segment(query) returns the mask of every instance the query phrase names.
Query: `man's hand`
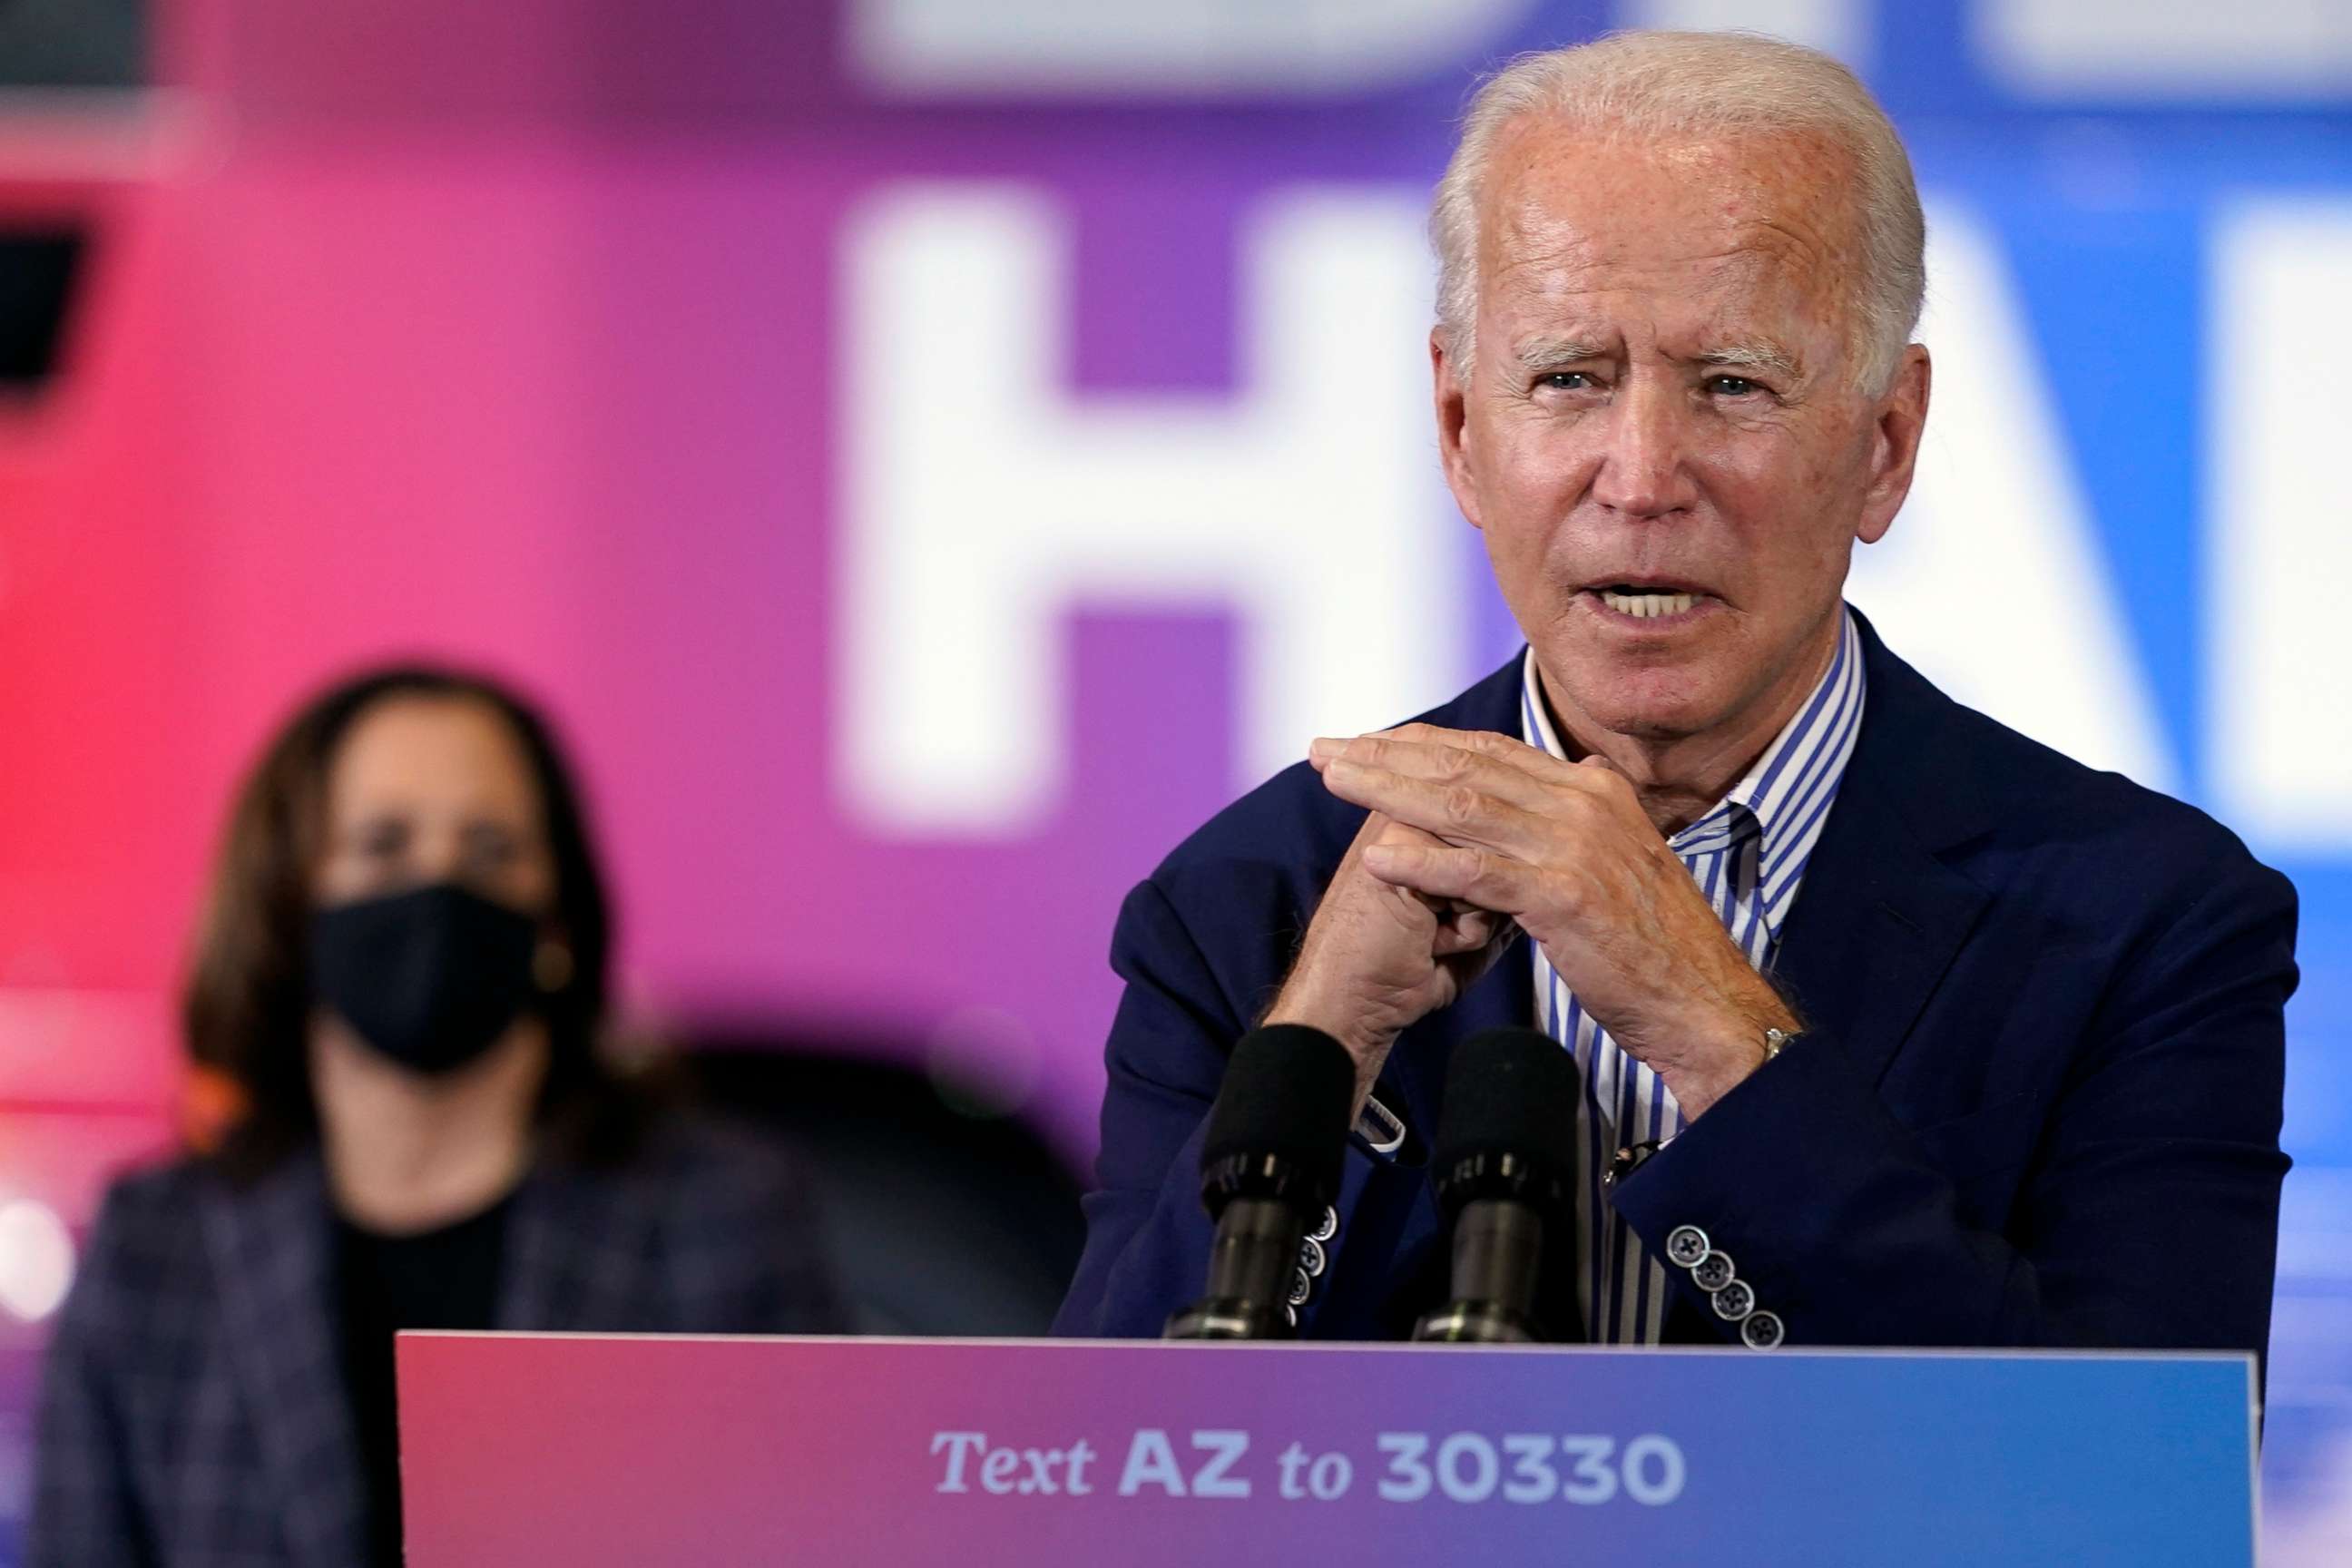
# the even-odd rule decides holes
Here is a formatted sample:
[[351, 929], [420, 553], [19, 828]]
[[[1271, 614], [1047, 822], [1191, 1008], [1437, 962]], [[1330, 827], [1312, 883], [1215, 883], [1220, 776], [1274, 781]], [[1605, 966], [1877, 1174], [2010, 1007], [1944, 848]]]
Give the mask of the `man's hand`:
[[1310, 754], [1330, 792], [1419, 834], [1358, 841], [1363, 871], [1397, 890], [1507, 916], [1538, 942], [1563, 982], [1623, 1049], [1658, 1072], [1689, 1119], [1695, 1118], [1762, 1062], [1765, 1028], [1798, 1029], [1798, 1021], [1736, 946], [1685, 867], [1645, 816], [1631, 784], [1601, 763], [1570, 764], [1501, 734], [1411, 725], [1372, 736], [1316, 742]]
[[1368, 852], [1443, 848], [1439, 839], [1374, 812], [1360, 829], [1317, 909], [1289, 976], [1264, 1022], [1310, 1025], [1339, 1038], [1357, 1062], [1357, 1093], [1351, 1116], [1360, 1110], [1398, 1035], [1413, 1022], [1457, 999], [1515, 939], [1518, 929], [1508, 920], [1454, 900], [1430, 895], [1371, 874], [1365, 864]]

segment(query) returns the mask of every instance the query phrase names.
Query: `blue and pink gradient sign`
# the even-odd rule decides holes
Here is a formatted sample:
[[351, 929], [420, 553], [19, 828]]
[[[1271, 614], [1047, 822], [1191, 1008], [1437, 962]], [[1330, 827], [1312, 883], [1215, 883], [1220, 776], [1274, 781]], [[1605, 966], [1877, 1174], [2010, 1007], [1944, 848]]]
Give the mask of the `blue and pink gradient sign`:
[[1618, 1562], [1910, 1565], [2107, 1562], [2218, 1568], [2253, 1562], [2252, 1378], [2250, 1358], [2056, 1353], [1896, 1354], [740, 1339], [405, 1334], [398, 1363], [408, 1563], [422, 1568], [558, 1562], [582, 1568], [654, 1563], [874, 1564], [1111, 1563], [1189, 1568], [1217, 1561], [1390, 1563]]

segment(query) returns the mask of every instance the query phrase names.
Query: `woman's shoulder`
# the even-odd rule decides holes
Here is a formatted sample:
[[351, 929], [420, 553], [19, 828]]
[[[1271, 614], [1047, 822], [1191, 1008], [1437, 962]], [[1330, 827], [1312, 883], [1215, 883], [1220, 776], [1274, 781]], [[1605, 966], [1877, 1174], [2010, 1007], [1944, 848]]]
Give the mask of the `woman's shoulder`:
[[142, 1304], [184, 1298], [185, 1286], [205, 1271], [204, 1212], [207, 1194], [222, 1178], [209, 1162], [194, 1155], [177, 1154], [138, 1165], [115, 1175], [106, 1185], [79, 1257], [68, 1314], [83, 1321], [138, 1311]]
[[182, 1152], [145, 1162], [119, 1172], [104, 1187], [92, 1229], [92, 1250], [102, 1241], [176, 1247], [197, 1233], [206, 1193], [224, 1179], [210, 1159]]

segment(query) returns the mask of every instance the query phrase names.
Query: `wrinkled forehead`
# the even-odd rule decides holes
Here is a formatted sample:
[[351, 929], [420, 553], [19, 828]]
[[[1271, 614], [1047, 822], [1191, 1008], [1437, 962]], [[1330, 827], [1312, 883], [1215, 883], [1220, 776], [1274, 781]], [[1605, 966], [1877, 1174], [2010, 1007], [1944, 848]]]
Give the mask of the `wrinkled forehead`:
[[1481, 308], [1570, 308], [1579, 298], [1628, 291], [1691, 306], [1787, 312], [1822, 325], [1840, 321], [1862, 265], [1850, 158], [1825, 139], [1792, 132], [1649, 140], [1531, 117], [1506, 129], [1494, 150], [1480, 213], [1479, 289]]

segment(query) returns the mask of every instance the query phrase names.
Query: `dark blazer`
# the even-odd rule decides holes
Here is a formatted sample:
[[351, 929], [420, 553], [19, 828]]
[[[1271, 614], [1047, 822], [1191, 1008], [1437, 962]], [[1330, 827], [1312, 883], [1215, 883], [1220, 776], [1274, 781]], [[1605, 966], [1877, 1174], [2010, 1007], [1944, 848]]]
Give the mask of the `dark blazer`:
[[[27, 1568], [350, 1568], [367, 1560], [364, 1481], [345, 1389], [333, 1300], [332, 1220], [321, 1163], [315, 1154], [294, 1158], [248, 1186], [192, 1159], [130, 1175], [110, 1189], [48, 1353], [37, 1426]], [[635, 1159], [610, 1170], [542, 1163], [517, 1191], [501, 1263], [498, 1326], [517, 1331], [829, 1331], [839, 1320], [823, 1271], [806, 1183], [785, 1155], [750, 1137], [677, 1116], [662, 1122]]]
[[[2282, 1175], [2283, 1007], [2295, 983], [2294, 889], [2203, 814], [2111, 774], [2093, 772], [1945, 698], [1864, 626], [1868, 699], [1859, 742], [1784, 931], [1772, 975], [1808, 1026], [1802, 1037], [1620, 1184], [1610, 1199], [1655, 1257], [1677, 1225], [1698, 1225], [1799, 1344], [2266, 1348]], [[1211, 1233], [1196, 1192], [1202, 1126], [1233, 1042], [1269, 1006], [1317, 901], [1364, 817], [1298, 765], [1213, 818], [1129, 896], [1117, 924], [1111, 959], [1128, 984], [1109, 1040], [1097, 1191], [1087, 1197], [1088, 1243], [1056, 1329], [1075, 1335], [1147, 1336], [1202, 1289]], [[1332, 1339], [1400, 1338], [1444, 1289], [1439, 1218], [1423, 1164], [1379, 1159], [1358, 1138], [1349, 1151], [1330, 1264], [1302, 1319], [1302, 1333]], [[1517, 948], [1458, 1003], [1403, 1034], [1375, 1091], [1424, 1141], [1435, 1123], [1449, 1051], [1476, 1030], [1533, 1019], [1528, 955]], [[1520, 676], [1516, 659], [1427, 718], [1429, 723], [1517, 734]], [[1680, 1268], [1668, 1342], [1738, 1342]]]

